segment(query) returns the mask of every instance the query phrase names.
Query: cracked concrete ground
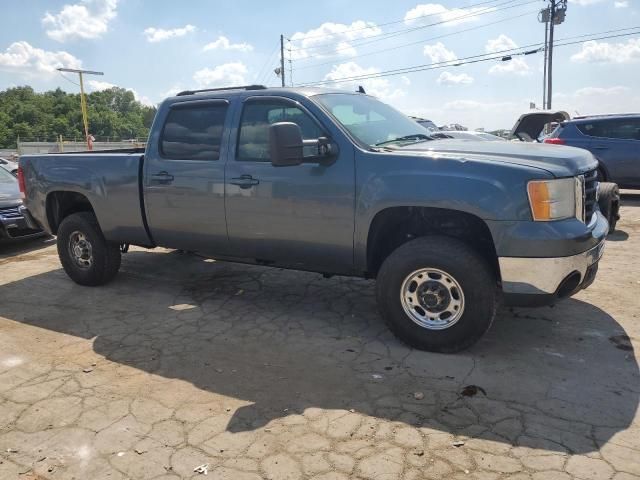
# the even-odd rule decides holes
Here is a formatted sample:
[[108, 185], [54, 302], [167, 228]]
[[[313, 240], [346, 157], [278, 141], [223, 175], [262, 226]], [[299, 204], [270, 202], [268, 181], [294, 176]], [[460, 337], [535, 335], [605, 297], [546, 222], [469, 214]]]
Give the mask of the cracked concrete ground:
[[[61, 270], [53, 242], [40, 240], [20, 246], [1, 246], [0, 255], [0, 479], [172, 479], [176, 478], [249, 479], [442, 479], [627, 480], [640, 478], [640, 377], [638, 372], [640, 283], [640, 196], [625, 196], [619, 231], [611, 237], [594, 286], [553, 308], [501, 310], [490, 332], [473, 348], [457, 355], [440, 355], [411, 350], [391, 337], [375, 309], [373, 282], [344, 278], [327, 279], [315, 274], [222, 263], [171, 251], [134, 249], [124, 257], [120, 275], [107, 287], [87, 288], [73, 284]], [[480, 387], [475, 396], [460, 395], [468, 384]], [[208, 463], [207, 477], [193, 469]]]

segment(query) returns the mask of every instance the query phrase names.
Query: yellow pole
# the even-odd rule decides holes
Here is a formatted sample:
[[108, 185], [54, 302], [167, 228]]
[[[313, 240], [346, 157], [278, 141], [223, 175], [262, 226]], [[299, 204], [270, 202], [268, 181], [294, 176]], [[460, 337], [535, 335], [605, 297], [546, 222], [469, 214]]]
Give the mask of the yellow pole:
[[87, 143], [87, 148], [91, 151], [91, 144], [89, 140], [88, 118], [86, 101], [85, 96], [83, 82], [83, 76], [82, 72], [79, 72], [80, 87], [81, 93], [81, 107], [83, 119], [84, 129], [85, 135], [85, 139]]

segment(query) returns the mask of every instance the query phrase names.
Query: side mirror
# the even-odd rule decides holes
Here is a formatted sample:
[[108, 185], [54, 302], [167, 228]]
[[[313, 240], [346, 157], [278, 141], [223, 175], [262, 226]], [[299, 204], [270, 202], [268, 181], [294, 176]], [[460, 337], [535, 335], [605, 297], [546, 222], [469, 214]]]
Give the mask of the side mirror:
[[[280, 122], [272, 124], [269, 128], [269, 145], [272, 166], [292, 166], [299, 165], [303, 163], [316, 163], [324, 165], [329, 165], [334, 162], [337, 155], [338, 147], [326, 137], [321, 137], [317, 139], [303, 140], [301, 129], [296, 123], [290, 122]], [[304, 156], [304, 147], [313, 147], [318, 150], [314, 156]]]
[[269, 128], [269, 144], [271, 161], [274, 166], [292, 166], [301, 164], [303, 160], [303, 149], [304, 143], [300, 127], [296, 123], [290, 122], [279, 122], [272, 124]]

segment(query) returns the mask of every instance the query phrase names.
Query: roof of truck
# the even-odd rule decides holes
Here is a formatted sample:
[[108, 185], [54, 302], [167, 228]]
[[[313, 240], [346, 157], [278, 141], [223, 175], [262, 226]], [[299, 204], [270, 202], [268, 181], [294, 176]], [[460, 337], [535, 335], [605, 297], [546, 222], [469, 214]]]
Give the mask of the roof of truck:
[[196, 90], [188, 90], [181, 92], [169, 99], [176, 101], [183, 100], [188, 100], [196, 98], [216, 98], [240, 95], [244, 96], [263, 95], [280, 95], [284, 93], [290, 93], [309, 97], [320, 94], [332, 93], [349, 94], [359, 92], [345, 90], [314, 87], [267, 87], [263, 85], [248, 85], [243, 86]]

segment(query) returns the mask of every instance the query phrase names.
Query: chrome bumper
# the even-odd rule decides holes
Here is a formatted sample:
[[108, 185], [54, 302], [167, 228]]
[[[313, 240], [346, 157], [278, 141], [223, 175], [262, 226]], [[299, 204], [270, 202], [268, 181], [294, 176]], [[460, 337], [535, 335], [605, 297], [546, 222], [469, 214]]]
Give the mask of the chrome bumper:
[[587, 276], [588, 269], [600, 259], [604, 252], [605, 241], [603, 239], [599, 244], [589, 250], [579, 254], [567, 257], [543, 258], [499, 257], [499, 263], [502, 282], [502, 289], [505, 294], [555, 294], [564, 280], [577, 272], [580, 276], [578, 285], [583, 285]]

